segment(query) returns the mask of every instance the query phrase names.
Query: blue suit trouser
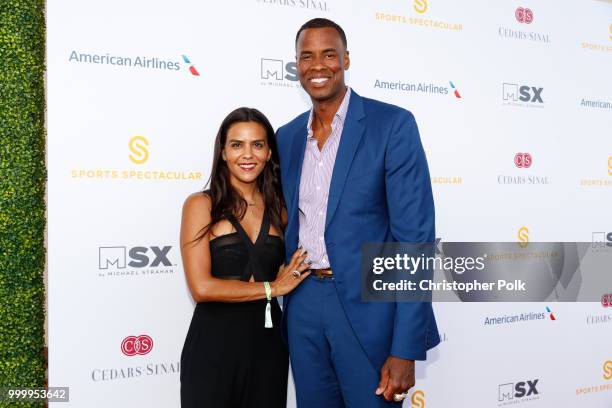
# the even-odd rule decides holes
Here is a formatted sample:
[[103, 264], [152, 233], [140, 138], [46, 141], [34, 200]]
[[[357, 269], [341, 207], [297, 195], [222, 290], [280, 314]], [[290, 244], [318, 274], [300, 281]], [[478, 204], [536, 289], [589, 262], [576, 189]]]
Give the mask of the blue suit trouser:
[[286, 317], [291, 366], [295, 385], [298, 408], [331, 408], [398, 407], [399, 404], [386, 402], [383, 397], [375, 394], [380, 378], [379, 372], [371, 363], [356, 336], [347, 318], [337, 292], [336, 283], [333, 279], [310, 276], [293, 291]]

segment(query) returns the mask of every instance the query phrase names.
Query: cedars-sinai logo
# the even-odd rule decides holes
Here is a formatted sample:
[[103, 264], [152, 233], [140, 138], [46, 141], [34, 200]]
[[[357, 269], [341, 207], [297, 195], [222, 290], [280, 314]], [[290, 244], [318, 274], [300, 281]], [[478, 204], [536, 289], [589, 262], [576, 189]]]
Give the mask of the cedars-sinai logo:
[[519, 168], [527, 168], [531, 167], [532, 161], [532, 156], [528, 153], [520, 153], [520, 152], [515, 154], [514, 161], [516, 167]]
[[128, 336], [122, 341], [121, 346], [121, 350], [124, 355], [128, 356], [143, 355], [148, 354], [152, 350], [153, 346], [153, 341], [151, 337], [143, 334], [138, 336]]
[[515, 14], [516, 20], [520, 23], [531, 24], [533, 20], [534, 16], [532, 10], [528, 8], [526, 8], [520, 7], [516, 9]]

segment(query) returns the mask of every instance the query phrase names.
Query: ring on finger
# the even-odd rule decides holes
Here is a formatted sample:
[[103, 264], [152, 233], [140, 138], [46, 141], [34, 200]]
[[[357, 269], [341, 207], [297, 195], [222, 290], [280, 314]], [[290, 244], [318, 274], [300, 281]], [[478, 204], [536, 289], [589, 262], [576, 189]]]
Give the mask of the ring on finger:
[[300, 278], [301, 274], [298, 270], [293, 270], [292, 274], [295, 279], [296, 279]]
[[404, 399], [408, 397], [408, 391], [401, 393], [397, 393], [393, 395], [393, 400], [396, 402], [400, 402], [404, 400]]

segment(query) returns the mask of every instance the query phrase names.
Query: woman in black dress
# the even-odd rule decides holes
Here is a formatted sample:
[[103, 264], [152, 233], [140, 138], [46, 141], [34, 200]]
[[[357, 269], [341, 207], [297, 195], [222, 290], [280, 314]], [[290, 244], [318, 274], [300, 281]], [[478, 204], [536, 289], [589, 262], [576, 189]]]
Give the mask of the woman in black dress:
[[297, 250], [288, 266], [283, 266], [284, 248], [282, 237], [285, 213], [279, 176], [279, 164], [273, 129], [266, 117], [255, 109], [239, 108], [228, 115], [221, 125], [215, 143], [214, 158], [209, 190], [191, 195], [184, 204], [181, 228], [181, 250], [187, 281], [196, 306], [181, 356], [181, 403], [183, 408], [286, 408], [288, 355], [280, 333], [280, 308], [276, 299], [294, 289], [308, 274], [307, 254]]

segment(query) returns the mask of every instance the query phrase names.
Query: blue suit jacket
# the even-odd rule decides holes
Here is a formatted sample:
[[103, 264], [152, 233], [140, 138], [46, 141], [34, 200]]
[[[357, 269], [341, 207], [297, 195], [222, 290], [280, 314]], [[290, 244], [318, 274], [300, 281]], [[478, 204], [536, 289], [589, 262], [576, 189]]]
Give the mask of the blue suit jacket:
[[[411, 113], [399, 107], [363, 97], [352, 91], [331, 180], [326, 218], [325, 239], [327, 254], [333, 270], [337, 289], [346, 314], [362, 346], [375, 367], [380, 368], [389, 355], [407, 359], [425, 360], [427, 350], [437, 345], [440, 341], [431, 303], [404, 303], [362, 302], [360, 282], [361, 245], [365, 242], [435, 242], [434, 206], [428, 168], [415, 119]], [[309, 112], [305, 112], [277, 131], [277, 141], [281, 163], [282, 184], [288, 212], [288, 223], [285, 233], [287, 262], [297, 248], [299, 223], [298, 216], [299, 187], [305, 148]], [[291, 307], [291, 295], [284, 298], [285, 311]], [[286, 334], [286, 325], [283, 321], [283, 329]]]

